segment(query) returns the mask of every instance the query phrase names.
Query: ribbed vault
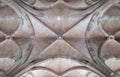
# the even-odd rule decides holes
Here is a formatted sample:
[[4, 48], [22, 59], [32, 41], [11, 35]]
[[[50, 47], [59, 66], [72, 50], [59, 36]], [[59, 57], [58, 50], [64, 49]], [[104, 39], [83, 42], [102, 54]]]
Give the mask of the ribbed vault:
[[0, 77], [120, 77], [120, 20], [120, 0], [0, 0]]

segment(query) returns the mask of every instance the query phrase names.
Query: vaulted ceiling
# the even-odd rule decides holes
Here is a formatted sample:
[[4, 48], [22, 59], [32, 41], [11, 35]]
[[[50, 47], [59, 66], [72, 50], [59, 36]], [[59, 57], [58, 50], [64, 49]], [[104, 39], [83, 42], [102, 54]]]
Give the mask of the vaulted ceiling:
[[0, 0], [0, 77], [120, 77], [120, 0]]

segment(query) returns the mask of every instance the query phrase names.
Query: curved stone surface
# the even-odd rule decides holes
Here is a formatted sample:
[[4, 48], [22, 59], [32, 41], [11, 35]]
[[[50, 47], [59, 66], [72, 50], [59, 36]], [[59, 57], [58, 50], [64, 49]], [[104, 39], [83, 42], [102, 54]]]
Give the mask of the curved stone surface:
[[[101, 3], [105, 3], [104, 2], [103, 0], [98, 1], [100, 0], [68, 0], [70, 1], [66, 0], [49, 0], [51, 1], [45, 0], [27, 0], [23, 1], [17, 0], [15, 1], [20, 4], [22, 6], [38, 20], [42, 23], [47, 27], [53, 31], [58, 35], [62, 35], [72, 28], [88, 15], [90, 14], [101, 5], [103, 4]], [[29, 5], [24, 5], [24, 3], [27, 4]]]
[[114, 71], [119, 74], [120, 74], [120, 68], [119, 63], [120, 65], [120, 60], [115, 58], [109, 58], [111, 59], [107, 59], [105, 62], [106, 65], [108, 66]]
[[84, 9], [89, 8], [90, 5], [94, 5], [96, 3], [100, 1], [101, 0], [22, 0], [23, 2], [35, 8], [36, 9], [43, 9], [43, 8], [47, 9], [53, 7], [58, 4], [61, 3], [59, 4], [63, 4], [67, 6], [68, 7], [70, 7], [74, 9], [81, 8], [79, 9]]
[[[114, 4], [110, 6], [108, 6], [108, 8], [103, 11], [103, 13], [96, 14], [96, 20], [93, 19], [94, 23], [95, 22], [97, 23], [95, 24], [90, 23], [89, 27], [90, 27], [88, 32], [90, 33], [87, 34], [89, 38], [89, 42], [87, 42], [87, 43], [89, 47], [89, 49], [92, 49], [91, 52], [95, 53], [91, 55], [97, 54], [96, 57], [96, 61], [98, 57], [101, 61], [101, 62], [104, 61], [107, 63], [104, 63], [108, 65], [108, 68], [109, 66], [112, 70], [117, 71], [114, 69], [119, 68], [119, 66], [113, 67], [111, 67], [115, 64], [111, 62], [113, 61], [109, 61], [108, 59], [115, 58], [119, 58], [120, 56], [120, 44], [119, 39], [120, 41], [119, 35], [120, 37], [119, 33], [120, 29], [120, 15], [119, 17], [120, 13], [119, 15], [120, 9], [120, 5], [119, 3], [115, 3], [117, 4]], [[116, 66], [118, 62], [117, 61], [117, 60], [114, 61], [115, 63]]]
[[[38, 63], [34, 64], [36, 65], [31, 66], [24, 71], [28, 71], [19, 77], [89, 77], [93, 76], [96, 77], [100, 77], [100, 76], [93, 72], [88, 69], [90, 68], [87, 68], [84, 64], [80, 64], [80, 63], [71, 59], [59, 58], [53, 58], [55, 59], [50, 59], [46, 60], [41, 63], [42, 62]], [[92, 74], [94, 75], [91, 75]]]
[[0, 0], [0, 77], [57, 77], [120, 77], [119, 72], [119, 63], [120, 51], [119, 53], [120, 47], [120, 17], [120, 5], [119, 0]]
[[[26, 48], [28, 49], [28, 48], [30, 44], [31, 43], [27, 43], [31, 41], [31, 37], [33, 33], [33, 30], [30, 24], [28, 24], [28, 21], [23, 18], [22, 17], [20, 13], [20, 12], [17, 11], [17, 9], [13, 8], [14, 7], [1, 1], [0, 2], [0, 70], [4, 71], [0, 73], [1, 74], [5, 74], [9, 72], [11, 71], [9, 70], [13, 70], [16, 66], [20, 64], [20, 60], [23, 59], [24, 55], [29, 52], [31, 51], [27, 51]], [[24, 20], [26, 21], [23, 21]]]

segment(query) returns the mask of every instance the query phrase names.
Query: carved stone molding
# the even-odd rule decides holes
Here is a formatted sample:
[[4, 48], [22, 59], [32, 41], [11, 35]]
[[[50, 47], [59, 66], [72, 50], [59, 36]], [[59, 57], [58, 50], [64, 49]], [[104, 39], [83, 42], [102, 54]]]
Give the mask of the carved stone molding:
[[120, 37], [119, 33], [120, 27], [120, 1], [118, 0], [62, 0], [0, 0], [0, 77], [119, 77], [120, 71], [120, 62], [119, 58], [120, 54]]
[[[11, 0], [10, 2], [11, 4], [10, 4], [5, 1], [5, 3], [1, 1], [0, 4], [0, 43], [1, 41], [0, 46], [0, 73], [4, 75], [5, 74], [10, 73], [8, 72], [13, 72], [11, 71], [16, 69], [14, 68], [16, 68], [27, 59], [27, 55], [31, 52], [32, 46], [32, 40], [31, 36], [32, 37], [34, 33], [33, 31], [33, 28], [27, 16], [23, 13], [22, 14], [22, 9], [20, 12], [19, 6], [17, 9], [16, 3], [12, 2]], [[14, 5], [11, 5], [12, 3]]]
[[[85, 65], [86, 64], [80, 63], [71, 59], [60, 58], [56, 58], [54, 59], [50, 59], [46, 60], [41, 63], [42, 62], [38, 63], [40, 62], [34, 64], [25, 70], [23, 71], [28, 71], [21, 76], [20, 77], [39, 77], [37, 76], [42, 77], [90, 77], [92, 76], [97, 77], [101, 77], [99, 76], [93, 72], [92, 72], [93, 70], [88, 68], [90, 67]], [[18, 76], [22, 74], [23, 73], [16, 75]]]
[[[93, 18], [92, 19], [88, 27], [87, 37], [90, 39], [87, 40], [87, 44], [90, 52], [93, 57], [96, 61], [97, 62], [103, 65], [106, 69], [107, 71], [108, 69], [111, 73], [111, 75], [114, 75], [115, 73], [119, 73], [119, 68], [120, 68], [118, 64], [119, 62], [119, 57], [120, 53], [119, 55], [120, 48], [119, 50], [120, 42], [120, 37], [119, 39], [120, 35], [119, 33], [120, 29], [120, 12], [119, 14], [120, 8], [120, 2], [115, 2], [117, 3], [114, 3], [108, 6], [101, 12], [97, 12]], [[111, 67], [112, 71], [110, 69]], [[94, 25], [93, 23], [94, 21]]]

